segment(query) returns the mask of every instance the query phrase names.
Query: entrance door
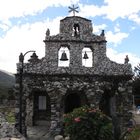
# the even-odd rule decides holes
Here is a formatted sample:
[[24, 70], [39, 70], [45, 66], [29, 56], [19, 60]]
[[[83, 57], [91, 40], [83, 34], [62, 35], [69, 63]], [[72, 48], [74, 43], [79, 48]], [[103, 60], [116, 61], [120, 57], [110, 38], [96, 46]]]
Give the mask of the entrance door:
[[101, 110], [102, 111], [107, 115], [110, 116], [111, 115], [111, 111], [110, 113], [111, 109], [110, 100], [111, 99], [110, 94], [111, 94], [109, 90], [105, 90], [100, 101], [99, 107]]
[[34, 124], [37, 125], [42, 125], [46, 124], [50, 117], [50, 107], [49, 100], [49, 96], [46, 95], [48, 94], [43, 93], [39, 93], [39, 92], [35, 94], [34, 99]]
[[72, 110], [81, 106], [81, 101], [79, 95], [75, 93], [74, 93], [67, 95], [65, 101], [65, 113], [68, 113], [74, 111]]

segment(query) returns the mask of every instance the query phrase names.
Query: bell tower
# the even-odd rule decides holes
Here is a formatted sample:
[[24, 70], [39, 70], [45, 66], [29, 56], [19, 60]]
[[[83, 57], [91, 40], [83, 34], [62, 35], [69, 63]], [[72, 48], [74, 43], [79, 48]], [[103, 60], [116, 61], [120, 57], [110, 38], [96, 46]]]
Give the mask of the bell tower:
[[[101, 57], [99, 55], [103, 56], [101, 58], [106, 57], [106, 41], [104, 35], [100, 35], [98, 36], [93, 34], [93, 30], [91, 20], [77, 16], [72, 16], [64, 18], [60, 22], [60, 29], [59, 34], [58, 34], [54, 36], [50, 36], [49, 31], [50, 33], [49, 28], [46, 33], [46, 37], [44, 41], [45, 43], [45, 48], [46, 52], [45, 55], [46, 61], [48, 61], [47, 65], [48, 67], [52, 67], [56, 71], [65, 67], [70, 71], [74, 71], [72, 72], [75, 73], [79, 72], [76, 70], [80, 68], [81, 71], [84, 71], [84, 67], [89, 67], [93, 69], [98, 62], [100, 62]], [[94, 52], [97, 50], [98, 54]]]

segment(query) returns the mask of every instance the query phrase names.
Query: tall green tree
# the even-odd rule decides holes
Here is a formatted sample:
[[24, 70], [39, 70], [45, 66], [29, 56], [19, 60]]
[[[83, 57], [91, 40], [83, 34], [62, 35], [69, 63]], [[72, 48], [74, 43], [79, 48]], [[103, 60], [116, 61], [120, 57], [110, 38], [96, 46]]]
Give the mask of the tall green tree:
[[134, 69], [134, 76], [133, 81], [134, 79], [133, 84], [133, 93], [135, 96], [135, 103], [136, 105], [140, 105], [140, 64], [138, 64]]

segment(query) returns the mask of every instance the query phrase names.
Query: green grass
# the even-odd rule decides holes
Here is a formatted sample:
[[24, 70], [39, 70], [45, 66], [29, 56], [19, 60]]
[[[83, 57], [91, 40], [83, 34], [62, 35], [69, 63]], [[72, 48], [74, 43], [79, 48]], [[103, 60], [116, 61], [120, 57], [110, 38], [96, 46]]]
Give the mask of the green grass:
[[10, 123], [15, 123], [15, 117], [14, 108], [3, 107], [5, 108], [0, 108], [0, 113], [1, 111], [4, 115], [6, 120]]

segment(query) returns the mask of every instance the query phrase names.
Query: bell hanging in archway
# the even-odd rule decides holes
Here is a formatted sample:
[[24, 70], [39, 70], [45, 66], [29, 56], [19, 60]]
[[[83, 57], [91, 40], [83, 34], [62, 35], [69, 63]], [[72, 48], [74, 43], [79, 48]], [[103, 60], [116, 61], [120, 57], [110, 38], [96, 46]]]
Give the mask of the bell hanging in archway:
[[64, 50], [63, 52], [60, 59], [62, 61], [67, 61], [68, 60], [67, 55]]
[[89, 58], [86, 52], [86, 50], [83, 57], [83, 59], [88, 59]]

